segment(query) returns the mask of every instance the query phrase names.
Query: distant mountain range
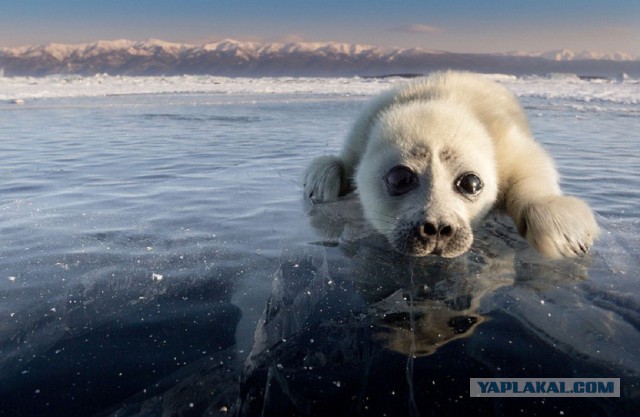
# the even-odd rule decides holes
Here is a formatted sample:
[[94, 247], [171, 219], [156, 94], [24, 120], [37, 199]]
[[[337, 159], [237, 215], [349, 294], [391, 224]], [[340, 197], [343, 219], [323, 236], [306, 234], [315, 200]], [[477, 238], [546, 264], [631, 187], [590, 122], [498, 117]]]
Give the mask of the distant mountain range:
[[566, 50], [536, 53], [480, 54], [454, 53], [416, 48], [405, 49], [329, 42], [317, 43], [296, 42], [282, 43], [242, 42], [229, 39], [223, 41], [198, 45], [165, 42], [160, 40], [134, 41], [127, 40], [105, 41], [76, 45], [54, 44], [0, 49], [0, 67], [6, 75], [42, 76], [56, 74], [93, 75], [97, 73], [107, 73], [113, 75], [165, 75], [204, 74], [230, 76], [377, 76], [393, 74], [420, 74], [439, 69], [458, 69], [519, 75], [567, 72], [591, 76], [618, 76], [624, 73], [634, 77], [640, 76], [640, 57], [632, 57], [624, 54], [600, 55], [589, 52], [576, 53]]

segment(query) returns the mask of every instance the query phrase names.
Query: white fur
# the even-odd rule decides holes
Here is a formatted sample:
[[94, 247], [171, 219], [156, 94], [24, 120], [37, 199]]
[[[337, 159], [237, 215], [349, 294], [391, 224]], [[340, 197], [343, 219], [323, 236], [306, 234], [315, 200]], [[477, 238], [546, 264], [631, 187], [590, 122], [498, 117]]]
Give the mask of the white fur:
[[[419, 79], [383, 94], [374, 101], [356, 121], [339, 156], [324, 156], [315, 159], [304, 173], [304, 194], [317, 203], [335, 201], [339, 196], [356, 189], [361, 200], [365, 216], [374, 227], [388, 238], [394, 248], [415, 255], [437, 254], [446, 257], [458, 256], [470, 247], [472, 240], [472, 228], [494, 207], [503, 208], [514, 221], [520, 232], [538, 250], [551, 258], [576, 256], [587, 251], [598, 233], [598, 227], [590, 208], [580, 200], [562, 195], [553, 161], [532, 136], [524, 112], [514, 96], [503, 87], [480, 76], [468, 73], [446, 72]], [[385, 178], [390, 169], [398, 166], [406, 167], [416, 175], [417, 187], [402, 195], [390, 195]], [[463, 194], [456, 186], [457, 180], [470, 171], [482, 179], [483, 190], [475, 195]], [[429, 235], [425, 230], [438, 230]]]

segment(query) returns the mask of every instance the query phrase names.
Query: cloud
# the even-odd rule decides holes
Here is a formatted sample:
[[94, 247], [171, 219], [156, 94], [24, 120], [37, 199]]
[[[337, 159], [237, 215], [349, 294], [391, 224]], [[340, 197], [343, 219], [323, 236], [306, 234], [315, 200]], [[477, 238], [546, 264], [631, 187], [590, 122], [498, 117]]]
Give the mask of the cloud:
[[391, 29], [392, 31], [409, 33], [418, 34], [437, 34], [443, 31], [441, 28], [435, 26], [423, 24], [408, 24], [406, 25], [399, 26]]

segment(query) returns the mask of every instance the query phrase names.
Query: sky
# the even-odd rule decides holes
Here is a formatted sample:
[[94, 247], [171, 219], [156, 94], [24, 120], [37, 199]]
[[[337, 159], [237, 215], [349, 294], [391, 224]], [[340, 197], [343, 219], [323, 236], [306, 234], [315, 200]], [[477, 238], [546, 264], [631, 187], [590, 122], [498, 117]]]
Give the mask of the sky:
[[228, 38], [257, 41], [333, 41], [385, 46], [412, 47], [459, 52], [527, 52], [569, 49], [579, 52], [585, 50], [607, 53], [619, 51], [640, 57], [640, 0], [483, 0], [408, 0], [404, 1], [376, 0], [129, 0], [0, 0], [0, 43], [2, 47], [52, 43], [80, 43], [118, 39], [143, 40], [152, 38], [175, 42], [200, 43]]

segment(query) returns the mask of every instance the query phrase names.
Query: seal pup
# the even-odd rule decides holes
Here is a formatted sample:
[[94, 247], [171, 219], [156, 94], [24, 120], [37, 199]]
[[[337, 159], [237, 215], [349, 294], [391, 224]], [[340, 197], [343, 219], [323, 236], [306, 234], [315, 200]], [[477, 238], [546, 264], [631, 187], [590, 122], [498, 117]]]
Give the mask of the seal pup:
[[355, 189], [361, 202], [365, 217], [399, 252], [416, 256], [435, 255], [447, 258], [459, 256], [469, 249], [473, 241], [473, 228], [494, 208], [503, 209], [513, 220], [519, 232], [538, 251], [551, 258], [572, 257], [586, 253], [600, 231], [590, 207], [580, 199], [562, 194], [553, 160], [533, 137], [525, 113], [515, 96], [504, 87], [477, 74], [458, 72], [442, 72], [418, 79], [384, 93], [372, 102], [356, 121], [339, 155], [321, 156], [313, 160], [304, 173], [303, 184], [305, 196], [315, 203], [331, 202]]

